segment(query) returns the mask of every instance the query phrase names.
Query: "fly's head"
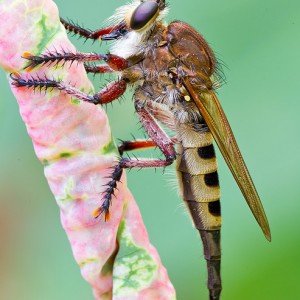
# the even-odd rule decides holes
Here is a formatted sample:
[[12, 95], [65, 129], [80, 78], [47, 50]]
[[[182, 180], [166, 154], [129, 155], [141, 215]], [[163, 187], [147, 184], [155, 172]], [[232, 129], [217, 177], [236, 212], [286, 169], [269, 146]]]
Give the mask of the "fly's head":
[[146, 34], [150, 30], [155, 26], [156, 22], [161, 22], [168, 13], [168, 8], [164, 0], [133, 0], [132, 2], [117, 9], [115, 13], [111, 18], [112, 20], [120, 22], [125, 22], [129, 31], [134, 31], [142, 35]]
[[157, 25], [162, 25], [164, 19], [168, 12], [168, 8], [164, 0], [134, 0], [126, 5], [120, 7], [116, 10], [114, 15], [108, 20], [109, 25], [120, 24], [126, 24], [126, 33], [115, 42], [111, 49], [111, 53], [126, 58], [132, 56], [141, 54], [146, 48], [154, 42], [148, 38], [155, 32], [155, 27], [162, 27]]
[[133, 9], [129, 10], [125, 16], [125, 20], [129, 28], [134, 31], [141, 32], [150, 28], [153, 26], [158, 18], [164, 17], [163, 11], [166, 9], [165, 0], [148, 0], [146, 1], [135, 1], [138, 5]]

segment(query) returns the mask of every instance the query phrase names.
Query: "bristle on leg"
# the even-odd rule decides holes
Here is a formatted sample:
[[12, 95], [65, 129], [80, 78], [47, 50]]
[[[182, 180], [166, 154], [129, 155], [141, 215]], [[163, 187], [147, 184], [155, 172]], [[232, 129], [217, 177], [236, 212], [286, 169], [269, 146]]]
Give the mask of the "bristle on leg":
[[120, 182], [123, 171], [123, 167], [121, 167], [120, 162], [112, 169], [114, 169], [110, 176], [108, 177], [112, 179], [106, 184], [107, 188], [104, 192], [104, 200], [101, 206], [94, 210], [93, 214], [94, 218], [97, 218], [104, 213], [104, 217], [105, 221], [109, 221], [110, 219], [110, 214], [109, 209], [111, 205], [112, 196], [114, 195], [115, 191], [117, 188], [117, 183]]

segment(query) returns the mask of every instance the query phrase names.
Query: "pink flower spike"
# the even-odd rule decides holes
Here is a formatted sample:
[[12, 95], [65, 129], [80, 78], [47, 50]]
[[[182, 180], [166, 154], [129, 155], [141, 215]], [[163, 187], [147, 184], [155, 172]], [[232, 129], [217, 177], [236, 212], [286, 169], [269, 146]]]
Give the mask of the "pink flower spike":
[[[28, 133], [32, 139], [36, 155], [43, 164], [47, 180], [59, 206], [61, 215], [61, 221], [69, 239], [75, 259], [80, 267], [82, 275], [92, 286], [95, 299], [138, 300], [175, 299], [175, 291], [162, 264], [155, 248], [151, 245], [138, 208], [126, 185], [126, 178], [124, 173], [119, 184], [110, 211], [111, 216], [109, 221], [105, 222], [104, 217], [94, 218], [93, 211], [101, 205], [101, 194], [112, 166], [116, 164], [118, 154], [111, 133], [106, 115], [100, 106], [80, 102], [54, 89], [45, 93], [22, 87], [11, 86], [19, 105], [21, 116], [26, 125]], [[58, 78], [66, 82], [76, 83], [77, 88], [87, 93], [92, 93], [93, 89], [82, 64], [66, 64], [66, 67], [36, 67], [30, 72], [23, 71], [27, 61], [22, 56], [31, 53], [38, 55], [62, 47], [71, 51], [77, 51], [68, 39], [65, 31], [59, 20], [57, 7], [52, 0], [1, 0], [0, 7], [1, 32], [0, 39], [0, 64], [8, 74], [12, 73], [23, 78], [39, 77]]]

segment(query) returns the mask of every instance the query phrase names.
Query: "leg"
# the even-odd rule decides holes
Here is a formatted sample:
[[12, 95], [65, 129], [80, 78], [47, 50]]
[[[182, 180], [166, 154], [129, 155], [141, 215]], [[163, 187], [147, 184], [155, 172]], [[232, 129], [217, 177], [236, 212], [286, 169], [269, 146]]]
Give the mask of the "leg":
[[[153, 140], [149, 139], [147, 140], [142, 140], [126, 141], [122, 141], [122, 142], [118, 147], [119, 152], [122, 157], [123, 153], [123, 152], [141, 149], [144, 149], [152, 147], [157, 147]], [[175, 144], [177, 143], [177, 139], [175, 138], [171, 138], [172, 143]]]
[[51, 80], [47, 78], [41, 79], [42, 78], [32, 79], [23, 79], [18, 75], [11, 74], [11, 78], [13, 81], [13, 85], [17, 87], [26, 87], [35, 89], [38, 88], [43, 89], [56, 88], [59, 90], [80, 100], [94, 104], [105, 104], [109, 103], [123, 95], [126, 89], [127, 84], [125, 80], [121, 79], [118, 81], [113, 81], [111, 82], [99, 92], [93, 95], [87, 94], [77, 89], [72, 86], [67, 84], [62, 81]]
[[115, 71], [107, 65], [92, 65], [84, 64], [85, 69], [87, 73], [99, 74], [108, 73], [112, 73]]
[[128, 31], [128, 29], [125, 23], [120, 23], [114, 26], [94, 31], [92, 31], [85, 29], [78, 25], [72, 22], [69, 22], [61, 18], [61, 22], [68, 31], [78, 35], [87, 39], [90, 39], [94, 40], [98, 39], [107, 41], [108, 40], [112, 40], [120, 38], [120, 37], [125, 35]]
[[152, 147], [156, 147], [156, 145], [153, 141], [149, 139], [150, 140], [144, 140], [126, 141], [122, 141], [122, 142], [118, 147], [119, 152], [122, 157], [123, 153], [123, 152], [141, 149], [144, 149]]
[[78, 52], [76, 53], [71, 53], [63, 50], [60, 52], [56, 51], [43, 54], [39, 56], [36, 56], [28, 52], [23, 53], [23, 57], [29, 60], [29, 64], [24, 68], [29, 72], [34, 68], [39, 65], [43, 65], [48, 64], [48, 66], [52, 65], [56, 65], [60, 63], [60, 62], [65, 63], [69, 61], [72, 63], [75, 61], [84, 63], [85, 62], [90, 62], [102, 60], [106, 63], [108, 67], [114, 71], [120, 71], [126, 69], [129, 65], [128, 61], [121, 57], [111, 54], [107, 54], [83, 53]]
[[124, 142], [119, 149], [122, 151], [127, 151], [156, 146], [159, 147], [165, 156], [166, 160], [154, 159], [155, 160], [147, 159], [138, 159], [122, 158], [114, 168], [110, 178], [112, 179], [107, 183], [107, 188], [104, 192], [105, 194], [103, 200], [104, 200], [101, 206], [95, 210], [94, 215], [97, 219], [103, 212], [105, 216], [105, 220], [109, 220], [109, 208], [111, 204], [112, 195], [114, 195], [114, 190], [117, 188], [117, 184], [121, 177], [124, 169], [139, 168], [155, 168], [160, 167], [164, 168], [169, 165], [172, 164], [176, 157], [176, 154], [173, 141], [170, 139], [150, 113], [144, 108], [138, 108], [137, 112], [144, 128], [152, 140], [146, 141], [142, 141]]

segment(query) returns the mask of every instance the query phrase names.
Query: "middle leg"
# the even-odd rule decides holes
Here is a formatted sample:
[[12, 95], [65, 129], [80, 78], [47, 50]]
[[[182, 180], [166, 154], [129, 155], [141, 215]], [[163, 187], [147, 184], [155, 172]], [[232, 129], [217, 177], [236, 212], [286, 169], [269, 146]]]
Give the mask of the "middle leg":
[[111, 102], [117, 99], [125, 93], [127, 85], [127, 81], [121, 78], [120, 80], [112, 81], [96, 94], [92, 95], [85, 93], [78, 89], [62, 81], [53, 80], [46, 78], [42, 78], [24, 79], [18, 74], [11, 74], [12, 84], [17, 87], [24, 87], [36, 89], [36, 88], [45, 89], [50, 89], [55, 88], [66, 93], [67, 94], [76, 98], [83, 101], [97, 105], [98, 104], [106, 104]]
[[23, 57], [29, 61], [29, 62], [25, 69], [29, 72], [37, 66], [41, 65], [45, 65], [49, 66], [54, 65], [61, 63], [72, 62], [70, 63], [77, 62], [82, 63], [98, 61], [104, 61], [107, 65], [112, 71], [121, 71], [129, 67], [129, 62], [125, 59], [119, 56], [111, 54], [106, 54], [86, 53], [78, 52], [74, 53], [72, 52], [68, 52], [62, 49], [60, 52], [56, 50], [51, 52], [51, 51], [37, 56], [29, 52], [24, 52]]
[[125, 22], [123, 22], [113, 25], [113, 26], [100, 29], [93, 31], [86, 29], [71, 21], [66, 21], [65, 19], [61, 18], [61, 22], [68, 31], [74, 34], [78, 35], [87, 39], [97, 40], [97, 39], [105, 41], [114, 40], [115, 40], [125, 35], [129, 31]]

